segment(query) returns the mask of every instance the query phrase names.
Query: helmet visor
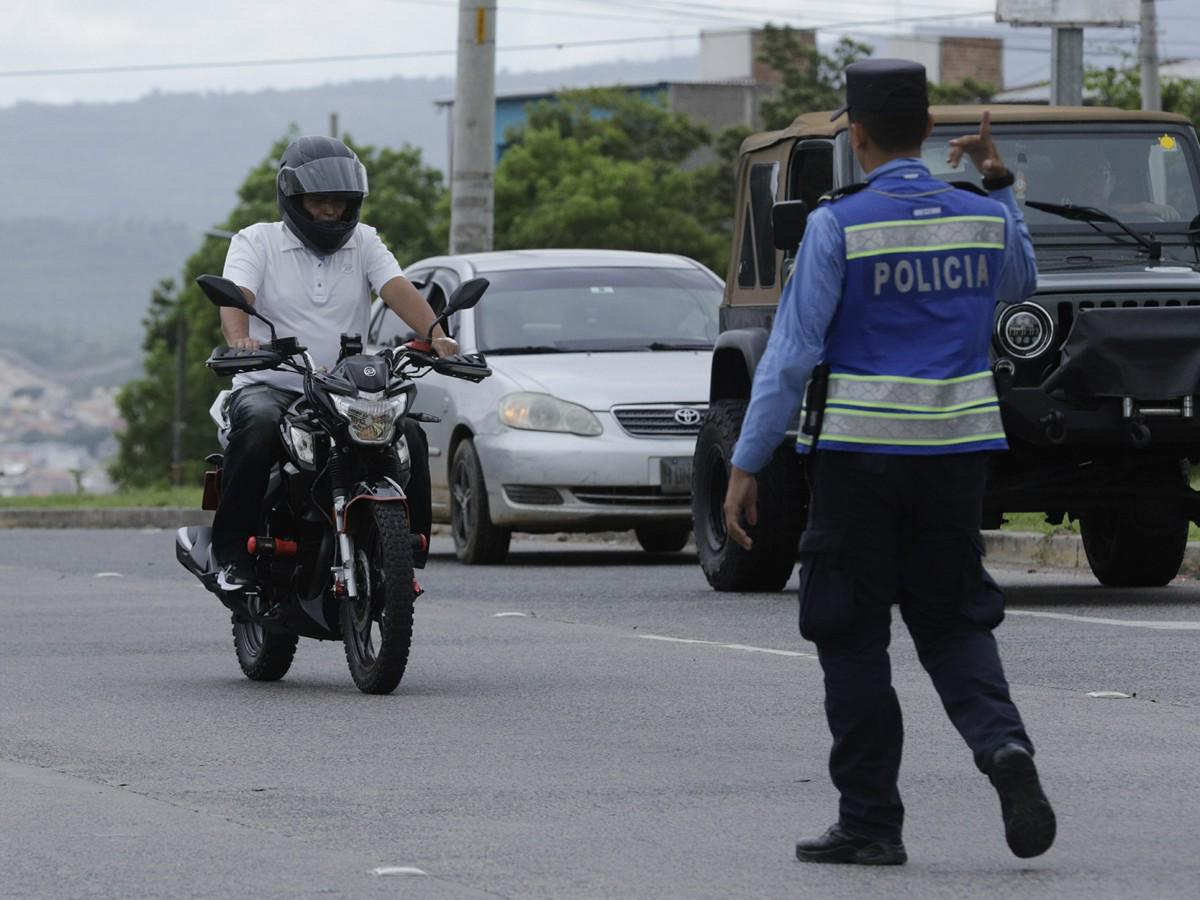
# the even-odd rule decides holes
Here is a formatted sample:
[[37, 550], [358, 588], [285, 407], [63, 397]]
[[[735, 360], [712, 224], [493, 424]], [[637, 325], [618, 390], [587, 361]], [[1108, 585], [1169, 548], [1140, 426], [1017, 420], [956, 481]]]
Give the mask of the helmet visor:
[[296, 167], [285, 166], [280, 169], [278, 177], [279, 187], [285, 196], [312, 193], [345, 193], [366, 196], [368, 192], [367, 174], [364, 166], [355, 158], [341, 156], [320, 158]]

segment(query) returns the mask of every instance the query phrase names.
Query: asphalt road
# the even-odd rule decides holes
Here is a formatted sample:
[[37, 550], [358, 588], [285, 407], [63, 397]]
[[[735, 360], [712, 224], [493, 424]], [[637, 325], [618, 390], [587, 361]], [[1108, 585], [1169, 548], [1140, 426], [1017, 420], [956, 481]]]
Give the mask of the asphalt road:
[[[504, 567], [466, 568], [435, 543], [408, 673], [392, 697], [361, 696], [348, 675], [340, 645], [303, 642], [289, 677], [275, 685], [244, 680], [234, 660], [227, 614], [174, 560], [169, 531], [4, 531], [0, 538], [0, 897], [787, 898], [1194, 898], [1200, 895], [1200, 662], [1200, 584], [1185, 580], [1155, 591], [1112, 591], [1072, 574], [993, 569], [1009, 593], [1010, 616], [998, 633], [1013, 690], [1036, 744], [1043, 781], [1059, 812], [1060, 840], [1045, 857], [1023, 862], [1008, 854], [995, 795], [948, 723], [900, 625], [895, 630], [893, 665], [908, 732], [903, 778], [909, 866], [886, 870], [800, 865], [792, 857], [795, 838], [821, 832], [835, 817], [818, 663], [796, 632], [794, 594], [723, 596], [710, 592], [692, 556], [651, 558], [626, 547], [520, 542]], [[1121, 692], [1125, 699], [1091, 698], [1088, 692]]]

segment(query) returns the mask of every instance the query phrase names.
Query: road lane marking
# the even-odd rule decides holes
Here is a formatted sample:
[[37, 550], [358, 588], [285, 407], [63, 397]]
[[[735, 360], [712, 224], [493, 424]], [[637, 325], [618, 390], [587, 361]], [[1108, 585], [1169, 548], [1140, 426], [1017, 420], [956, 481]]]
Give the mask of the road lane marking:
[[1006, 613], [1010, 615], [1037, 617], [1092, 624], [1109, 625], [1157, 630], [1188, 631], [1200, 631], [1200, 622], [1189, 621], [1129, 620], [1084, 616], [1037, 611], [1008, 609]]
[[122, 573], [116, 572], [100, 572], [96, 573], [94, 577], [99, 578], [117, 578], [124, 577]]
[[760, 647], [749, 645], [695, 639], [691, 639], [649, 634], [637, 635], [643, 639], [675, 643], [703, 645], [729, 649], [790, 657], [814, 659], [818, 658], [816, 654]]
[[389, 866], [387, 867], [379, 867], [371, 870], [373, 875], [380, 876], [395, 876], [399, 875], [412, 876], [425, 876], [427, 873], [420, 869], [415, 867], [397, 866]]
[[495, 618], [518, 617], [529, 617], [529, 614], [524, 612], [508, 611], [510, 612], [502, 612], [494, 614], [491, 616]]
[[1133, 695], [1117, 691], [1109, 691], [1104, 690], [1100, 691], [1095, 691], [1087, 692], [1087, 696], [1091, 698], [1102, 699], [1131, 699]]

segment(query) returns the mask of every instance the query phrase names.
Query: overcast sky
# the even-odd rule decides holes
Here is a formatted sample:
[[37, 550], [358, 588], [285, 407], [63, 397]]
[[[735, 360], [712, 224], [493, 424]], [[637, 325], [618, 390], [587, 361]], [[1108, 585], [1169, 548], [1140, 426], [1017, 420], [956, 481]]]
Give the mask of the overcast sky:
[[[0, 32], [0, 107], [24, 101], [59, 102], [130, 100], [152, 91], [222, 91], [297, 87], [367, 78], [453, 74], [458, 1], [450, 0], [170, 0], [3, 0], [4, 25]], [[656, 58], [696, 54], [699, 30], [761, 25], [764, 21], [819, 28], [825, 41], [847, 32], [879, 36], [918, 29], [980, 27], [997, 34], [990, 0], [646, 0], [499, 0], [497, 68], [530, 72], [601, 61]], [[1200, 57], [1200, 12], [1194, 0], [1158, 0], [1163, 56]], [[1045, 31], [1006, 28], [1006, 79], [1011, 86], [1047, 77], [1049, 70], [1048, 38]], [[1113, 49], [1135, 49], [1136, 31], [1087, 30], [1088, 60], [1111, 59]], [[83, 69], [114, 69], [121, 66], [160, 67], [136, 71], [63, 71]], [[314, 58], [327, 60], [273, 64], [279, 61]], [[218, 67], [205, 64], [272, 63]], [[372, 56], [376, 59], [327, 59]]]

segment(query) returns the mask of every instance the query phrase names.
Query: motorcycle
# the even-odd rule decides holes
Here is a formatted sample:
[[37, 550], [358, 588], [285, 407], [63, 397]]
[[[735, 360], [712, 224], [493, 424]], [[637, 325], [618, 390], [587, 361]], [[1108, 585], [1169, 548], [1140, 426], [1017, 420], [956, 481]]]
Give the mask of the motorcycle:
[[[413, 554], [428, 551], [428, 535], [412, 534], [406, 494], [410, 465], [404, 420], [437, 421], [436, 417], [412, 412], [417, 380], [431, 371], [476, 382], [492, 374], [480, 354], [440, 358], [432, 351], [431, 335], [366, 355], [357, 336], [342, 335], [340, 359], [331, 371], [322, 371], [294, 337], [277, 337], [274, 325], [247, 303], [239, 287], [227, 279], [202, 274], [196, 282], [215, 306], [236, 308], [265, 322], [273, 339], [257, 349], [216, 348], [205, 364], [219, 376], [277, 368], [303, 375], [303, 394], [291, 404], [280, 424], [280, 461], [272, 468], [260, 518], [260, 529], [246, 544], [255, 567], [255, 582], [240, 591], [224, 591], [217, 580], [221, 569], [212, 557], [212, 530], [205, 526], [180, 527], [176, 534], [176, 557], [232, 613], [234, 646], [242, 673], [256, 681], [280, 680], [291, 667], [299, 637], [343, 641], [351, 677], [363, 693], [388, 694], [398, 686], [405, 672], [412, 638], [414, 603], [422, 591], [414, 576]], [[478, 303], [489, 283], [483, 278], [465, 281], [451, 296], [435, 325]], [[222, 453], [206, 457], [217, 469], [206, 474], [203, 508], [215, 510], [219, 496]], [[228, 391], [222, 391], [210, 411], [225, 445]]]

